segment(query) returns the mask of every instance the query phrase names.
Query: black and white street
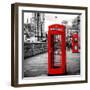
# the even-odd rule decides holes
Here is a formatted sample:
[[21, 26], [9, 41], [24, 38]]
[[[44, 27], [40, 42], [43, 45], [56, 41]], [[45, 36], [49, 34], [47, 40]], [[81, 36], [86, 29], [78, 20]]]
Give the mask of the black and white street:
[[[44, 54], [40, 54], [33, 57], [28, 58], [24, 60], [24, 77], [33, 77], [44, 76], [48, 76], [48, 53], [42, 53]], [[67, 57], [66, 55], [66, 68], [67, 74], [65, 75], [79, 75], [80, 73], [80, 53], [72, 53], [71, 49], [70, 51], [69, 49], [66, 53]]]

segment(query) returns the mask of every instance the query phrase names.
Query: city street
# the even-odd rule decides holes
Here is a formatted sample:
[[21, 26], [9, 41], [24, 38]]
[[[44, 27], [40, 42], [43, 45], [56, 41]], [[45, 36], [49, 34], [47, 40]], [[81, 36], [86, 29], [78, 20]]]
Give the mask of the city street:
[[[28, 58], [24, 60], [24, 77], [29, 77], [44, 76], [48, 76], [48, 53], [43, 53], [45, 54], [40, 54], [33, 57]], [[80, 74], [80, 53], [72, 53], [71, 49], [70, 51], [67, 51], [66, 54], [67, 55], [66, 58], [66, 63], [67, 67], [66, 65], [67, 69], [66, 67], [67, 73], [66, 75], [76, 75]]]

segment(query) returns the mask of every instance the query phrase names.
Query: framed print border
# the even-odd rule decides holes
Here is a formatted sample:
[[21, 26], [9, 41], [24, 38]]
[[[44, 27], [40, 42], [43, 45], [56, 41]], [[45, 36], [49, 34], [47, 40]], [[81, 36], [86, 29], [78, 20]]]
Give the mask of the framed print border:
[[[47, 85], [51, 85], [66, 84], [83, 83], [87, 83], [88, 81], [88, 67], [87, 69], [88, 65], [88, 57], [87, 59], [88, 55], [88, 27], [87, 29], [88, 25], [88, 20], [87, 22], [88, 18], [88, 9], [87, 7], [71, 6], [54, 5], [52, 5], [39, 4], [25, 3], [14, 3], [16, 4], [12, 4], [11, 7], [11, 85], [15, 87], [30, 86], [36, 86]], [[19, 7], [31, 7], [46, 8], [60, 9], [64, 9], [68, 10], [66, 9], [73, 10], [71, 9], [76, 10], [84, 10], [85, 12], [85, 80], [69, 81], [56, 82], [55, 80], [55, 82], [51, 82], [37, 83], [32, 83], [32, 82], [27, 84], [21, 83], [23, 84], [18, 83], [19, 81], [19, 62], [18, 64], [19, 60], [19, 45], [18, 47], [19, 41], [19, 14], [18, 16], [19, 11]]]

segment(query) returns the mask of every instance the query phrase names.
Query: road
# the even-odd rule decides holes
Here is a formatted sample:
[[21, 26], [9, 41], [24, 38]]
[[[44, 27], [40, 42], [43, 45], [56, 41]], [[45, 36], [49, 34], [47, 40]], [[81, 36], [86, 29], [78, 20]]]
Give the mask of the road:
[[[33, 57], [28, 58], [24, 60], [24, 68], [23, 66], [24, 70], [24, 77], [31, 77], [44, 76], [48, 76], [48, 53], [43, 53], [45, 54], [40, 54]], [[76, 75], [80, 74], [80, 53], [72, 53], [71, 49], [70, 51], [67, 51], [66, 54], [67, 55], [66, 58], [66, 68], [67, 74], [65, 75]]]

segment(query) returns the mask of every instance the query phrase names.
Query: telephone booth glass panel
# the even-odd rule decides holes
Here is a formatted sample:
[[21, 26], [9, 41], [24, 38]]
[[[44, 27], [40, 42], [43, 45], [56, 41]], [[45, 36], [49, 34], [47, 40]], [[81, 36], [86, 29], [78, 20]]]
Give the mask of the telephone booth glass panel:
[[62, 62], [61, 57], [61, 35], [54, 35], [54, 60], [53, 65], [56, 69], [57, 68], [61, 66], [61, 60]]

